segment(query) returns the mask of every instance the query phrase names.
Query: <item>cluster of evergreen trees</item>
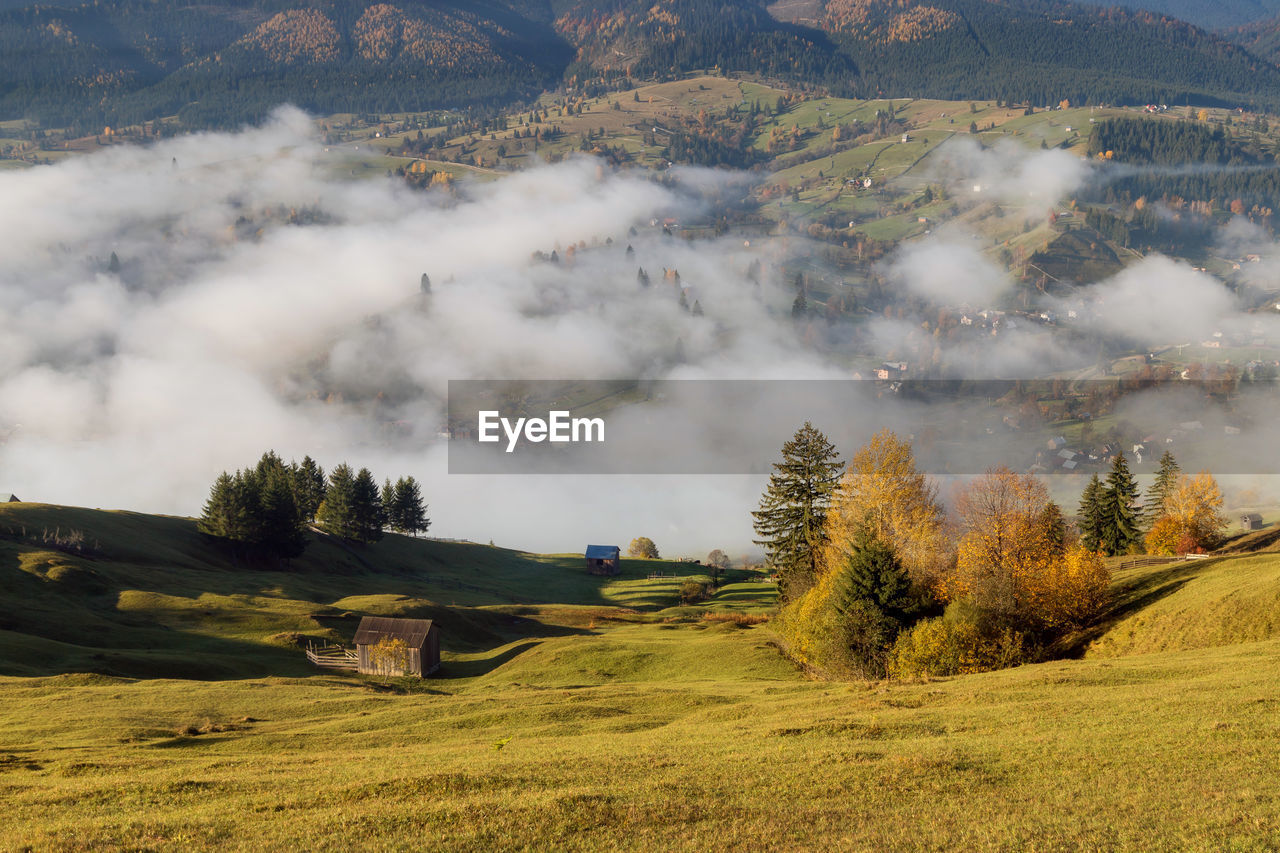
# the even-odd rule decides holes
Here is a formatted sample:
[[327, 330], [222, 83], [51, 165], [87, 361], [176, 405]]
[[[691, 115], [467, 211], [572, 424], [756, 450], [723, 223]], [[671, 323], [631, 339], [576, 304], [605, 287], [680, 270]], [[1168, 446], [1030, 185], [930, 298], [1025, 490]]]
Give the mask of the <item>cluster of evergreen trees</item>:
[[231, 474], [224, 471], [214, 483], [198, 526], [203, 533], [229, 541], [239, 554], [287, 559], [301, 555], [306, 545], [305, 529], [313, 524], [326, 533], [354, 542], [371, 543], [381, 539], [384, 529], [414, 535], [427, 530], [430, 524], [417, 479], [403, 476], [394, 483], [388, 478], [380, 489], [368, 468], [356, 472], [343, 462], [328, 474], [308, 455], [299, 463], [286, 463], [273, 451], [266, 451], [256, 465]]
[[1122, 453], [1116, 456], [1105, 481], [1094, 474], [1083, 492], [1078, 513], [1078, 524], [1082, 544], [1085, 548], [1112, 556], [1127, 554], [1140, 548], [1145, 530], [1162, 514], [1165, 501], [1176, 487], [1180, 468], [1171, 452], [1166, 451], [1161, 457], [1155, 480], [1140, 504], [1137, 484]]
[[[1091, 132], [1088, 147], [1090, 157], [1111, 152], [1115, 162], [1172, 167], [1195, 166], [1191, 169], [1145, 170], [1098, 184], [1089, 198], [1110, 203], [1130, 203], [1140, 198], [1216, 202], [1225, 209], [1232, 200], [1240, 200], [1246, 210], [1258, 206], [1274, 210], [1280, 206], [1280, 175], [1274, 167], [1274, 156], [1248, 135], [1233, 135], [1224, 127], [1186, 121], [1155, 121], [1117, 117], [1096, 123]], [[1145, 221], [1133, 223], [1148, 234], [1142, 239], [1155, 246], [1159, 240], [1154, 212], [1147, 212]], [[1119, 236], [1091, 223], [1114, 240]], [[1141, 210], [1133, 218], [1140, 219]]]

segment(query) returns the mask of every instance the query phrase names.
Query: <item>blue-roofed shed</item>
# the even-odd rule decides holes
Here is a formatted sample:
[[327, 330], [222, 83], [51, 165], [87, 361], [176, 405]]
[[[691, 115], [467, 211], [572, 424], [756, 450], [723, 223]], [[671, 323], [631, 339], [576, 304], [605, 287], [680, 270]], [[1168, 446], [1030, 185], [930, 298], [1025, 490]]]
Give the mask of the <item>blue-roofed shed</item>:
[[589, 573], [607, 575], [617, 574], [620, 570], [620, 546], [588, 545], [586, 549], [585, 556]]

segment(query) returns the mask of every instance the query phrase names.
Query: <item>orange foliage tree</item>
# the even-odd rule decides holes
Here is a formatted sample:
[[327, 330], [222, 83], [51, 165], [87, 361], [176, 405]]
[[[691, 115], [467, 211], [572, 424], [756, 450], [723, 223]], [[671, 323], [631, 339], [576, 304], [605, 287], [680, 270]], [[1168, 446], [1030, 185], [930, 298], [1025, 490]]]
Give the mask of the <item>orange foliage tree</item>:
[[1033, 475], [1021, 475], [1001, 466], [974, 480], [958, 497], [956, 508], [962, 531], [954, 567], [939, 584], [939, 593], [946, 602], [967, 598], [984, 611], [1046, 629], [1070, 628], [1086, 624], [1104, 603], [1111, 578], [1100, 555], [1067, 541], [1055, 527], [1056, 514], [1045, 485]]
[[1148, 552], [1160, 554], [1183, 554], [1191, 552], [1201, 552], [1216, 545], [1228, 522], [1221, 512], [1223, 497], [1215, 478], [1206, 470], [1194, 475], [1180, 475], [1173, 490], [1165, 497], [1162, 514], [1153, 524], [1146, 538]]

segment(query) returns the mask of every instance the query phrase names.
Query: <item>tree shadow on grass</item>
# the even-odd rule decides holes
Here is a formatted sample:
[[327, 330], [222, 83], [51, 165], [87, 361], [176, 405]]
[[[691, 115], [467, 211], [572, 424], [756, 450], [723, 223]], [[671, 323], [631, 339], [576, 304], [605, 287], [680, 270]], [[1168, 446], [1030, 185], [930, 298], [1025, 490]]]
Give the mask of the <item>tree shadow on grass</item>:
[[479, 677], [487, 674], [540, 644], [541, 640], [529, 640], [511, 646], [486, 658], [479, 658], [467, 660], [455, 660], [443, 661], [440, 668], [432, 677], [444, 680]]
[[1173, 564], [1166, 568], [1117, 583], [1110, 605], [1093, 625], [1063, 639], [1057, 657], [1081, 658], [1090, 645], [1124, 620], [1164, 598], [1175, 593], [1204, 570], [1207, 561], [1190, 561]]

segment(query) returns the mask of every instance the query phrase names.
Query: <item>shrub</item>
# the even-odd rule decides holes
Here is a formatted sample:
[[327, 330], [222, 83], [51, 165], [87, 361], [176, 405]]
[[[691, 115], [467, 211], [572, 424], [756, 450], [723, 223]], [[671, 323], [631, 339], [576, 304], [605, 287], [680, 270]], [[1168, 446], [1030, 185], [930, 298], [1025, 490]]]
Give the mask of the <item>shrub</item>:
[[1027, 662], [1032, 658], [1032, 651], [1025, 635], [1008, 625], [1000, 625], [988, 620], [973, 606], [963, 600], [951, 604], [943, 617], [923, 620], [899, 636], [888, 657], [886, 669], [890, 677], [902, 679], [933, 676], [950, 676], [1005, 668]]
[[702, 617], [704, 621], [712, 622], [731, 623], [741, 627], [746, 627], [765, 623], [769, 621], [769, 616], [765, 614], [731, 613], [721, 613], [705, 612]]
[[696, 581], [687, 581], [680, 587], [680, 599], [683, 604], [695, 604], [705, 600], [708, 596], [708, 592], [706, 584]]

